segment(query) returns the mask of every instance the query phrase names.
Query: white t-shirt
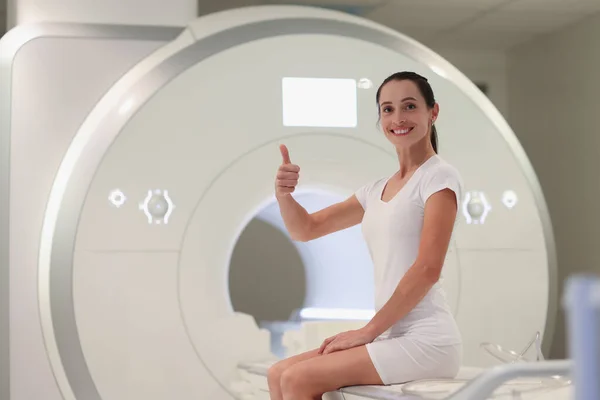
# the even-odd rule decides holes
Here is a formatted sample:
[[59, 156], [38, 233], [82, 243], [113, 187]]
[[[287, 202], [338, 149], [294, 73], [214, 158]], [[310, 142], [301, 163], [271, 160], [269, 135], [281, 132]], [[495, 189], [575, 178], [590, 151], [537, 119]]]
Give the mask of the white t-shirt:
[[[362, 229], [374, 266], [375, 296], [375, 308], [378, 312], [391, 297], [403, 276], [413, 264], [417, 257], [423, 223], [425, 203], [431, 195], [446, 188], [453, 190], [457, 196], [457, 207], [460, 208], [463, 191], [462, 178], [455, 168], [435, 154], [417, 169], [398, 193], [388, 203], [381, 200], [382, 191], [390, 177], [379, 179], [364, 186], [354, 193], [365, 210], [362, 222]], [[411, 336], [431, 344], [444, 345], [462, 343], [461, 336], [449, 306], [440, 279], [430, 290], [422, 300], [412, 310], [377, 339], [401, 336]]]

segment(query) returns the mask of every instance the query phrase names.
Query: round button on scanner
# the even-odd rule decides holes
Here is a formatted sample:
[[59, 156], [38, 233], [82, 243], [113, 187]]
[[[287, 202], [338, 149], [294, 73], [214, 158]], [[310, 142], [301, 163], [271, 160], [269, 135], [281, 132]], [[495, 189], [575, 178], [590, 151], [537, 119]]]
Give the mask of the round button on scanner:
[[139, 209], [143, 211], [147, 218], [149, 224], [166, 224], [169, 222], [169, 218], [175, 207], [169, 195], [167, 190], [162, 191], [158, 189], [156, 190], [149, 190], [145, 200], [139, 205]]
[[126, 199], [126, 197], [122, 191], [118, 189], [114, 189], [116, 190], [111, 191], [109, 195], [108, 199], [111, 204], [117, 208], [119, 208], [125, 203]]
[[511, 209], [516, 205], [517, 201], [517, 196], [515, 192], [511, 190], [508, 190], [503, 193], [502, 200], [503, 204], [509, 209]]
[[467, 221], [467, 224], [483, 224], [485, 221], [485, 219], [491, 210], [491, 206], [486, 199], [484, 193], [476, 191], [467, 192], [463, 203], [463, 213]]
[[363, 89], [369, 89], [373, 87], [373, 84], [371, 80], [367, 78], [362, 78], [358, 81], [357, 86], [358, 88]]

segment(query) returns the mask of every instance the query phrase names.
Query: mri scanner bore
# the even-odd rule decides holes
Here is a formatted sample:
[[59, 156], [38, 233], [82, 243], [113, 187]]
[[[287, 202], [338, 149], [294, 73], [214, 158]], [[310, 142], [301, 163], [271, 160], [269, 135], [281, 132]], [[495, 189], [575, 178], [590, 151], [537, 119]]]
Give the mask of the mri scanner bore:
[[[293, 150], [294, 162], [302, 166], [302, 194], [328, 193], [329, 198], [348, 198], [360, 187], [397, 169], [397, 156], [377, 127], [377, 116], [373, 108], [376, 83], [398, 70], [414, 71], [428, 78], [443, 109], [437, 121], [440, 154], [460, 172], [473, 201], [464, 205], [445, 262], [442, 282], [463, 339], [463, 366], [488, 367], [494, 361], [479, 348], [481, 342], [498, 343], [509, 349], [522, 348], [535, 332], [541, 332], [543, 350], [547, 351], [554, 321], [554, 249], [545, 206], [534, 173], [509, 127], [485, 96], [466, 78], [438, 56], [404, 36], [366, 21], [343, 14], [307, 8], [267, 8], [235, 10], [204, 17], [191, 24], [183, 36], [133, 67], [101, 99], [79, 129], [57, 173], [45, 215], [39, 259], [40, 314], [48, 357], [62, 393], [72, 392], [75, 399], [236, 398], [230, 384], [238, 378], [240, 364], [273, 359], [268, 331], [259, 329], [253, 317], [233, 310], [228, 281], [229, 268], [238, 236], [255, 216], [274, 205], [273, 184], [274, 167], [280, 164], [279, 143]], [[367, 276], [372, 266], [359, 246], [352, 274], [330, 260], [317, 240], [309, 257], [303, 260], [306, 273], [306, 294], [301, 315], [323, 316], [337, 309], [371, 312], [374, 305], [369, 281], [358, 282], [344, 275]], [[325, 295], [336, 279], [344, 280], [334, 293], [362, 293], [357, 302], [337, 303]], [[512, 209], [502, 204], [503, 192], [511, 190], [519, 197]], [[351, 240], [357, 230], [331, 237], [338, 241]]]

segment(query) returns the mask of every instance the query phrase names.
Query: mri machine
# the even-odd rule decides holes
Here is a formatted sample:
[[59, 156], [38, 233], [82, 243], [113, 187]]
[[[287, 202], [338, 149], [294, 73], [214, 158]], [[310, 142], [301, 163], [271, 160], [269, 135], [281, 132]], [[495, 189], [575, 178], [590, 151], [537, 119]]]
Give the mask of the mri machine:
[[[458, 70], [419, 42], [372, 22], [341, 13], [315, 8], [280, 6], [231, 10], [202, 17], [185, 28], [44, 24], [18, 27], [2, 38], [2, 280], [10, 283], [10, 295], [2, 298], [2, 363], [4, 392], [11, 400], [40, 399], [265, 399], [265, 371], [275, 359], [268, 329], [260, 329], [253, 316], [233, 310], [228, 287], [228, 267], [236, 240], [249, 221], [265, 210], [278, 223], [272, 183], [280, 159], [278, 143], [285, 143], [302, 171], [298, 199], [314, 212], [319, 196], [343, 199], [366, 182], [393, 172], [397, 162], [395, 153], [376, 126], [375, 90], [387, 74], [408, 69], [428, 76], [442, 110], [437, 123], [441, 155], [461, 170], [468, 190], [460, 210], [460, 222], [446, 259], [443, 282], [464, 338], [464, 370], [461, 376], [469, 378], [501, 362], [508, 349], [529, 349], [524, 356], [530, 361], [549, 351], [557, 307], [556, 259], [549, 215], [536, 176], [513, 132], [488, 99]], [[289, 355], [319, 344], [324, 335], [364, 323], [347, 312], [357, 305], [337, 304], [346, 314], [333, 314], [328, 318], [298, 317], [298, 328], [283, 335]], [[323, 309], [327, 290], [319, 277], [336, 270], [340, 280], [349, 271], [320, 262], [319, 269], [307, 265], [307, 310]], [[393, 388], [348, 388], [344, 398], [419, 398]], [[370, 291], [369, 280], [349, 280], [347, 291]], [[323, 246], [313, 243], [311, 257], [318, 263]], [[351, 271], [362, 275], [372, 267], [365, 261]], [[334, 252], [349, 252], [340, 239]]]

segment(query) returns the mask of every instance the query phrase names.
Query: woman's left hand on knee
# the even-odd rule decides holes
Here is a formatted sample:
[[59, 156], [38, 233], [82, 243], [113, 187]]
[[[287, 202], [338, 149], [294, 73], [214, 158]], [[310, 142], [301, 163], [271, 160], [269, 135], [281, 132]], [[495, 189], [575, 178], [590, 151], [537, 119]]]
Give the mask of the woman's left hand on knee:
[[326, 339], [319, 349], [319, 354], [327, 354], [363, 345], [371, 342], [376, 338], [365, 329], [359, 329], [357, 330], [352, 330], [341, 333]]

